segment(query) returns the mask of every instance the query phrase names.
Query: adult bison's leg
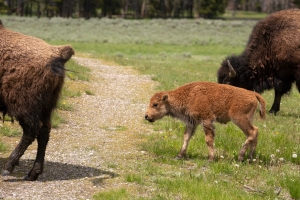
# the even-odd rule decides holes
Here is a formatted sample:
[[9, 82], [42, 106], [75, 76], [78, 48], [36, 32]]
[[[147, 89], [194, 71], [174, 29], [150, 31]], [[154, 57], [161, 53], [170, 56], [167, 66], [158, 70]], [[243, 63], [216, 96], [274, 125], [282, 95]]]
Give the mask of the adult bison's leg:
[[207, 121], [203, 121], [203, 123], [202, 123], [205, 134], [205, 140], [208, 147], [209, 153], [209, 160], [212, 161], [214, 160], [214, 138], [215, 134], [214, 130], [215, 128], [213, 124], [213, 121], [209, 120], [205, 120]]
[[276, 114], [280, 109], [280, 105], [281, 99], [282, 96], [290, 91], [292, 87], [292, 84], [294, 80], [295, 79], [291, 78], [287, 80], [283, 80], [277, 77], [274, 77], [274, 85], [275, 95], [273, 104], [269, 112], [272, 113]]
[[4, 172], [3, 170], [2, 175], [8, 175], [12, 173], [15, 166], [18, 165], [20, 157], [22, 156], [27, 149], [28, 147], [35, 139], [36, 134], [35, 129], [34, 129], [21, 121], [20, 120], [20, 124], [23, 130], [23, 135], [19, 143], [9, 157], [7, 162], [4, 167]]
[[274, 113], [275, 115], [277, 111], [278, 112], [280, 110], [280, 106], [281, 98], [283, 94], [282, 92], [278, 91], [275, 89], [275, 95], [273, 104], [270, 110], [269, 109], [269, 113]]
[[184, 134], [184, 139], [183, 144], [179, 153], [176, 157], [177, 159], [181, 159], [182, 158], [186, 155], [186, 151], [188, 146], [188, 144], [195, 131], [196, 127], [197, 126], [188, 126], [187, 124]]
[[41, 174], [42, 174], [44, 167], [44, 160], [46, 149], [47, 144], [49, 140], [49, 136], [51, 128], [51, 125], [50, 118], [46, 120], [43, 120], [42, 125], [42, 126], [37, 137], [38, 146], [36, 158], [32, 169], [31, 170], [25, 178], [25, 180], [29, 180], [32, 181], [37, 180], [38, 176]]

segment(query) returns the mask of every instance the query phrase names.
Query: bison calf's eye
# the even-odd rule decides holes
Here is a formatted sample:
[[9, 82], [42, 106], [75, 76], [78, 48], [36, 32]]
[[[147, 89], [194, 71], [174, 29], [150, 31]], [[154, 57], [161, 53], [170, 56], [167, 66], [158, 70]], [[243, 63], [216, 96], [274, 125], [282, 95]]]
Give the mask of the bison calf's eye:
[[158, 105], [159, 104], [155, 103], [154, 102], [153, 107], [157, 107]]

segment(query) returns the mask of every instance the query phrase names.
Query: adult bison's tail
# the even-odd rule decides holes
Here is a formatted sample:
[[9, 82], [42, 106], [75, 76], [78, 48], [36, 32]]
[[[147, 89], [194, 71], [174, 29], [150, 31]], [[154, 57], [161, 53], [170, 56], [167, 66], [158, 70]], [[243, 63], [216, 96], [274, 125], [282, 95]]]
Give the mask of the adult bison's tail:
[[260, 104], [260, 110], [259, 108], [260, 116], [263, 120], [264, 119], [266, 118], [266, 103], [263, 97], [257, 93], [255, 92], [256, 97]]
[[72, 47], [68, 45], [64, 46], [61, 46], [60, 49], [60, 58], [65, 62], [67, 62], [71, 57], [71, 56], [75, 54], [75, 53]]
[[60, 76], [64, 76], [65, 75], [65, 71], [64, 64], [74, 55], [74, 51], [72, 47], [68, 45], [64, 45], [66, 46], [60, 46], [55, 48], [59, 48], [59, 55], [56, 57], [50, 62], [51, 68], [54, 73], [55, 74]]

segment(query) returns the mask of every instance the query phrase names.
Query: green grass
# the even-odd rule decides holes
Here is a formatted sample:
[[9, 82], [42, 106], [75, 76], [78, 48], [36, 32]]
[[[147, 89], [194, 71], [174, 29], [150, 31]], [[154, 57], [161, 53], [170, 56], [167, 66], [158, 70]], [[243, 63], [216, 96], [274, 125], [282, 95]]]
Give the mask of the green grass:
[[0, 129], [0, 134], [4, 136], [11, 137], [16, 137], [21, 135], [22, 133], [22, 131], [20, 129], [8, 127], [9, 126], [1, 126]]
[[[183, 123], [168, 117], [149, 125], [153, 129], [149, 132], [140, 134], [144, 141], [140, 146], [141, 151], [147, 152], [147, 159], [137, 159], [137, 162], [128, 163], [120, 175], [123, 181], [129, 184], [133, 184], [141, 190], [146, 190], [146, 197], [129, 189], [120, 189], [94, 194], [93, 199], [225, 199], [299, 199], [299, 191], [300, 137], [300, 106], [299, 101], [300, 95], [294, 87], [290, 94], [282, 99], [281, 111], [275, 116], [268, 114], [265, 121], [259, 119], [257, 114], [253, 122], [259, 129], [259, 136], [257, 150], [254, 163], [250, 163], [246, 160], [243, 164], [237, 161], [237, 156], [245, 137], [241, 130], [231, 123], [224, 125], [216, 124], [216, 135], [215, 139], [216, 159], [213, 163], [207, 161], [208, 150], [205, 143], [203, 129], [199, 127], [190, 142], [186, 159], [180, 160], [173, 159], [178, 153], [182, 144], [184, 127]], [[3, 18], [4, 24], [13, 29], [45, 39], [54, 44], [61, 44], [70, 43], [74, 48], [77, 55], [93, 57], [125, 66], [131, 66], [144, 74], [151, 75], [152, 79], [160, 83], [155, 90], [166, 90], [173, 89], [188, 82], [197, 81], [209, 81], [216, 82], [216, 74], [222, 60], [228, 55], [242, 53], [252, 28], [256, 21], [250, 20], [125, 20], [94, 19], [88, 21], [65, 19], [40, 19], [40, 30], [28, 29], [28, 24], [34, 25], [38, 20], [23, 18]], [[77, 92], [72, 85], [66, 87], [63, 96], [75, 97], [88, 89]], [[270, 109], [274, 96], [273, 90], [262, 93], [267, 103], [267, 109]], [[79, 80], [68, 75], [69, 80]], [[60, 33], [56, 34], [51, 33], [52, 29]], [[29, 21], [21, 24], [20, 19]], [[297, 154], [297, 158], [292, 158], [293, 154]], [[89, 31], [82, 31], [90, 26]], [[281, 188], [279, 193], [273, 192]], [[62, 103], [67, 99], [62, 98]], [[74, 91], [69, 94], [68, 90]]]
[[106, 192], [104, 192], [97, 194], [93, 196], [93, 199], [98, 200], [105, 200], [103, 199], [108, 200], [130, 200], [128, 192], [127, 193], [126, 189], [117, 189], [119, 190], [114, 190]]
[[233, 12], [228, 10], [227, 10], [222, 17], [224, 19], [230, 20], [233, 19], [242, 19], [246, 20], [253, 19], [257, 19], [259, 20], [267, 16], [267, 14], [265, 13], [252, 12], [246, 11], [236, 11], [235, 16], [232, 15]]
[[8, 150], [8, 146], [1, 140], [0, 141], [0, 152], [4, 152]]
[[67, 72], [66, 74], [69, 79], [72, 80], [76, 81], [77, 80], [85, 81], [89, 81], [89, 77], [90, 69], [86, 67], [80, 65], [73, 60], [72, 59], [67, 62], [66, 67]]
[[60, 116], [58, 112], [53, 112], [51, 117], [52, 127], [53, 128], [58, 128], [60, 124], [64, 123], [66, 122], [61, 115]]

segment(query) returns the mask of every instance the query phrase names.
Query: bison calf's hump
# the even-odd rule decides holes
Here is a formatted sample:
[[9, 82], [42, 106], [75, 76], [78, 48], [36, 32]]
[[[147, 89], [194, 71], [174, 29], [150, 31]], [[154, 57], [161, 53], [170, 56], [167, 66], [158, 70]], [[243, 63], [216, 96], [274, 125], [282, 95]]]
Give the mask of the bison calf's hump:
[[231, 120], [234, 123], [243, 131], [246, 136], [246, 140], [239, 154], [239, 160], [243, 160], [246, 151], [250, 146], [250, 157], [252, 157], [257, 144], [258, 128], [253, 125], [252, 122], [258, 103], [260, 104], [260, 116], [263, 120], [265, 117], [265, 112], [266, 104], [264, 99], [257, 93], [233, 86], [208, 82], [193, 82], [182, 86], [174, 90], [159, 92], [155, 94], [151, 97], [150, 102], [145, 114], [145, 119], [150, 122], [154, 122], [166, 116], [170, 116], [178, 119], [184, 122], [186, 125], [183, 144], [177, 157], [180, 158], [185, 157], [188, 144], [198, 125], [201, 124], [205, 133], [205, 138], [209, 151], [209, 159], [214, 160], [214, 135], [215, 135], [213, 122], [217, 121], [221, 123], [226, 123]]
[[9, 157], [4, 167], [3, 175], [7, 175], [12, 173], [14, 168], [18, 163], [20, 158], [24, 153], [30, 144], [37, 138], [38, 146], [36, 159], [32, 168], [26, 176], [26, 180], [36, 180], [43, 171], [44, 158], [51, 128], [51, 114], [56, 106], [64, 82], [65, 74], [65, 63], [75, 54], [73, 49], [70, 45], [56, 46], [50, 45], [42, 40], [37, 38], [18, 33], [10, 30], [3, 27], [2, 23], [0, 23], [0, 43], [1, 47], [0, 52], [0, 109], [4, 115], [7, 114], [18, 121], [23, 130], [23, 135], [19, 143]]

